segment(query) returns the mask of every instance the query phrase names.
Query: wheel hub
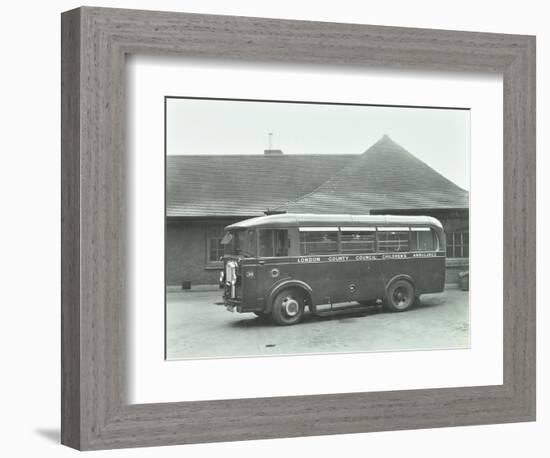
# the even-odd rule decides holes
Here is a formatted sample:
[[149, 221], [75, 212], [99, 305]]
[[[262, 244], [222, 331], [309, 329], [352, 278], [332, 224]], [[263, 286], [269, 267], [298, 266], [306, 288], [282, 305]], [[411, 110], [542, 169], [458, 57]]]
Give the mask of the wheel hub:
[[405, 307], [409, 299], [408, 296], [407, 292], [402, 289], [403, 288], [397, 288], [394, 293], [394, 297], [396, 304], [397, 307], [400, 308]]
[[285, 297], [283, 301], [283, 304], [285, 312], [288, 316], [293, 317], [297, 315], [299, 311], [299, 306], [298, 302], [294, 299], [289, 297]]

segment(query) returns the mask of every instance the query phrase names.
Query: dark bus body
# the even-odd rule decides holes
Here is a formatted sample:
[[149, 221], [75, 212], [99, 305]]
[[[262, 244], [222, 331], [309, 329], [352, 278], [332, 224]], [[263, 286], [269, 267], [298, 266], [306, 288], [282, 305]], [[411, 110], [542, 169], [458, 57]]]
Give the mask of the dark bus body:
[[434, 218], [425, 216], [277, 214], [245, 220], [226, 227], [226, 235], [222, 241], [226, 253], [223, 258], [224, 268], [220, 276], [220, 282], [224, 289], [224, 303], [229, 310], [240, 312], [253, 312], [259, 315], [270, 315], [277, 324], [293, 324], [300, 321], [306, 308], [316, 314], [318, 305], [354, 302], [364, 305], [374, 304], [380, 298], [391, 311], [403, 311], [409, 309], [423, 293], [443, 292], [445, 280], [445, 238], [441, 223]]

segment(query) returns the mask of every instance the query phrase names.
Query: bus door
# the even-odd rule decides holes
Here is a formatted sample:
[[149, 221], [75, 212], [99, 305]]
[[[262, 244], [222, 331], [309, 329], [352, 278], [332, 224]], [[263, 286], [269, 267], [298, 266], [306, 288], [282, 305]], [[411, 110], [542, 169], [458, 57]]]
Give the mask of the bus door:
[[348, 259], [339, 265], [338, 274], [340, 281], [346, 285], [348, 301], [352, 301], [376, 299], [383, 293], [383, 286], [380, 280], [380, 263], [376, 258], [376, 227], [364, 226], [366, 227], [340, 227], [340, 251], [342, 256]]
[[265, 299], [265, 295], [270, 289], [273, 284], [288, 276], [288, 259], [290, 243], [288, 229], [267, 229], [259, 228], [259, 254], [257, 272], [257, 287], [258, 295]]
[[237, 290], [240, 290], [240, 296], [244, 304], [253, 303], [257, 301], [257, 241], [256, 228], [249, 228], [235, 232], [234, 239], [235, 248], [234, 252], [242, 258], [241, 265], [241, 287], [237, 286]]

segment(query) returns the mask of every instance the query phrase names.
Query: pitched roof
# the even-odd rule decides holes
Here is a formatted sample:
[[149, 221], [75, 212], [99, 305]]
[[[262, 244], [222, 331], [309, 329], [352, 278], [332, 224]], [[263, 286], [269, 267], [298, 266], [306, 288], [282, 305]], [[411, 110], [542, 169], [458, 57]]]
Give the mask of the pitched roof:
[[272, 210], [286, 202], [295, 200], [316, 188], [359, 155], [340, 154], [333, 155], [235, 155], [167, 156], [166, 182], [167, 181], [166, 209], [168, 217], [235, 216], [262, 216], [267, 209]]
[[166, 209], [168, 217], [261, 216], [267, 209], [297, 213], [338, 213], [363, 214], [376, 210], [469, 208], [469, 193], [453, 183], [389, 138], [384, 136], [364, 153], [359, 155], [235, 155], [167, 156], [167, 184]]
[[427, 209], [469, 208], [469, 193], [456, 185], [410, 153], [385, 135], [365, 152], [322, 184], [318, 188], [294, 201], [288, 202], [277, 209], [295, 213], [363, 213], [367, 210]]

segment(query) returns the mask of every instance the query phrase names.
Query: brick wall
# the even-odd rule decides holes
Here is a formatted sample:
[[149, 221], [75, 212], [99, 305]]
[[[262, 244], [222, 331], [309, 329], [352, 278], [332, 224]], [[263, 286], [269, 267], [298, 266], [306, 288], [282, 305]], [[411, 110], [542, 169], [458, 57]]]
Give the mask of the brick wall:
[[168, 221], [166, 229], [166, 251], [165, 256], [166, 282], [167, 286], [181, 285], [184, 280], [191, 281], [193, 285], [202, 284], [218, 284], [219, 267], [207, 264], [207, 226], [213, 224], [221, 224], [225, 225], [234, 222], [234, 220], [228, 221], [207, 220], [194, 222], [182, 221]]

